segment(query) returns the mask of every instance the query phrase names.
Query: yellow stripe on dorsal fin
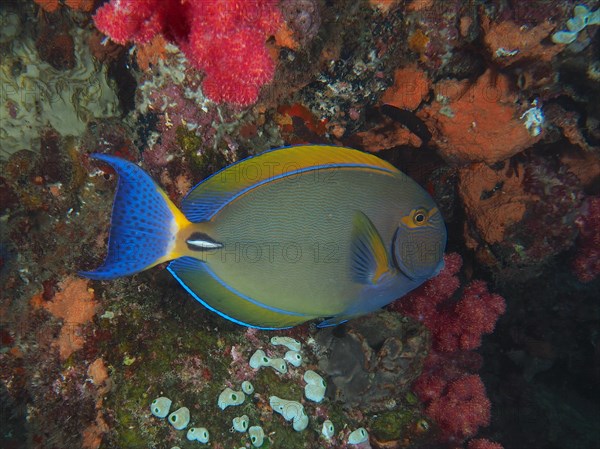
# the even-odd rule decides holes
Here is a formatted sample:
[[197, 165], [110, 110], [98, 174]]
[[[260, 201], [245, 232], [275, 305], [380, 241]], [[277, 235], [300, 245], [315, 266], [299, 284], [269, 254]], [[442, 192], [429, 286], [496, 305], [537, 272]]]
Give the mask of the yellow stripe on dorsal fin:
[[213, 175], [195, 187], [182, 202], [182, 211], [190, 221], [195, 222], [208, 220], [225, 204], [238, 195], [260, 184], [308, 170], [316, 170], [337, 167], [362, 167], [386, 171], [392, 173], [398, 173], [397, 168], [373, 155], [349, 148], [323, 145], [303, 145], [274, 149], [236, 163]]

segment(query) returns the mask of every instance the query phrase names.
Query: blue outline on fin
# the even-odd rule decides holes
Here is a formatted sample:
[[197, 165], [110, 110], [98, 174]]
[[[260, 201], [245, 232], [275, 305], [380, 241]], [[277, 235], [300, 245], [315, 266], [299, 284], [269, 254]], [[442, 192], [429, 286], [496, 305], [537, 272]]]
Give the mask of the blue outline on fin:
[[[342, 163], [333, 164], [317, 165], [298, 169], [265, 179], [249, 186], [244, 189], [237, 192], [232, 196], [227, 198], [225, 202], [221, 203], [216, 209], [209, 214], [201, 217], [193, 215], [189, 209], [194, 209], [187, 204], [187, 200], [191, 193], [203, 184], [214, 177], [231, 168], [255, 158], [259, 157], [267, 153], [298, 147], [306, 145], [292, 145], [271, 149], [263, 152], [246, 158], [240, 161], [234, 163], [218, 171], [194, 186], [181, 201], [181, 209], [184, 214], [189, 220], [194, 222], [203, 221], [208, 221], [226, 206], [242, 195], [262, 185], [272, 181], [305, 172], [313, 171], [328, 168], [370, 168], [374, 170], [393, 174], [398, 173], [397, 169], [393, 170], [361, 163], [350, 163], [346, 164]], [[331, 145], [322, 144], [324, 145], [310, 145], [315, 146], [331, 147]]]
[[343, 321], [335, 322], [335, 321], [340, 316], [335, 316], [322, 321], [315, 326], [320, 329], [329, 327], [333, 327], [338, 326], [345, 323], [349, 321], [349, 319], [344, 319]]
[[[106, 280], [138, 273], [154, 265], [165, 255], [176, 238], [171, 229], [175, 213], [169, 208], [170, 202], [162, 193], [161, 189], [148, 173], [131, 161], [111, 155], [92, 153], [90, 157], [110, 166], [118, 176], [111, 210], [107, 253], [102, 265], [91, 271], [79, 271], [78, 275], [95, 280]], [[147, 207], [151, 202], [152, 208]]]
[[[281, 330], [291, 328], [295, 326], [277, 327], [263, 327], [250, 324], [244, 322], [231, 317], [210, 305], [202, 299], [179, 277], [171, 266], [176, 261], [172, 261], [167, 267], [167, 269], [173, 276], [184, 288], [191, 296], [209, 310], [232, 322], [246, 327], [264, 330]], [[257, 306], [267, 310], [285, 315], [298, 316], [306, 316], [308, 315], [280, 311], [261, 304], [244, 295], [238, 293], [233, 289], [221, 280], [206, 266], [204, 266], [205, 272], [209, 274], [214, 280], [231, 292], [244, 300], [247, 300]], [[184, 258], [177, 259], [177, 260], [186, 259]]]
[[389, 173], [393, 173], [395, 172], [376, 167], [371, 167], [364, 164], [354, 164], [332, 164], [313, 166], [292, 171], [269, 178], [246, 188], [238, 192], [224, 203], [210, 215], [207, 219], [210, 219], [220, 211], [227, 205], [232, 203], [238, 198], [248, 192], [262, 185], [276, 180], [306, 172], [314, 171], [327, 168], [373, 168], [374, 170], [378, 170]]

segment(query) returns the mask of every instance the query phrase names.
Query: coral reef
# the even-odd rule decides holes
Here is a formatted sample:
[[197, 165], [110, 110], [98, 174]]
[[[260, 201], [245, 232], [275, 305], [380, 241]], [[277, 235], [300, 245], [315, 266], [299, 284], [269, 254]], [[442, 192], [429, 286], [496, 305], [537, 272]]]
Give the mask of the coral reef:
[[585, 212], [578, 218], [576, 223], [579, 229], [579, 236], [577, 242], [577, 252], [571, 263], [572, 269], [581, 282], [590, 282], [600, 275], [600, 197], [588, 197], [584, 208]]
[[42, 308], [48, 311], [55, 317], [63, 320], [63, 324], [59, 335], [57, 339], [57, 345], [59, 349], [59, 355], [62, 360], [66, 360], [76, 351], [83, 348], [84, 343], [84, 339], [81, 335], [81, 331], [80, 326], [85, 324], [91, 320], [95, 314], [97, 307], [97, 303], [94, 298], [93, 294], [93, 290], [89, 288], [87, 280], [72, 278], [67, 278], [58, 286], [58, 290], [51, 301], [44, 302], [42, 294], [35, 295], [31, 300], [34, 308]]
[[[0, 12], [0, 318], [0, 446], [8, 448], [198, 447], [185, 432], [216, 448], [252, 446], [297, 448], [438, 448], [499, 449], [503, 447], [595, 447], [600, 438], [597, 415], [600, 379], [599, 334], [600, 99], [598, 2], [488, 2], [268, 0], [169, 1], [149, 0], [31, 0], [3, 3]], [[107, 283], [81, 280], [75, 273], [98, 265], [104, 255], [116, 173], [91, 161], [90, 152], [117, 155], [145, 167], [178, 205], [191, 186], [233, 161], [277, 146], [308, 142], [345, 145], [376, 153], [411, 176], [434, 196], [449, 230], [446, 266], [439, 276], [385, 310], [327, 330], [305, 325], [276, 334], [241, 328], [203, 310], [161, 268]], [[220, 409], [216, 400], [225, 389], [246, 395], [243, 404]], [[270, 398], [282, 398], [306, 414], [273, 413]], [[185, 408], [189, 411], [188, 429], [176, 430], [168, 413]], [[156, 397], [172, 401], [163, 418], [149, 407]], [[258, 352], [273, 363], [256, 370], [248, 362]]]
[[510, 87], [509, 79], [502, 75], [495, 75], [488, 69], [473, 85], [466, 81], [443, 80], [437, 83], [434, 88], [434, 94], [436, 101], [419, 111], [419, 116], [428, 123], [438, 150], [444, 158], [453, 163], [478, 162], [485, 162], [489, 164], [504, 160], [535, 144], [540, 139], [541, 135], [532, 135], [521, 118], [527, 108], [520, 108], [516, 102], [517, 98]]
[[63, 3], [67, 6], [75, 10], [79, 10], [89, 12], [93, 9], [94, 4], [94, 0], [66, 0], [63, 2], [58, 1], [60, 0], [34, 0], [43, 10], [49, 13], [52, 13], [58, 10]]
[[543, 22], [533, 27], [524, 27], [520, 24], [509, 20], [498, 23], [492, 23], [487, 26], [484, 39], [487, 46], [494, 61], [503, 66], [508, 66], [514, 64], [523, 59], [535, 58], [545, 62], [548, 62], [562, 50], [559, 47], [543, 45], [542, 41], [547, 38], [555, 26], [549, 22]]
[[486, 439], [474, 439], [468, 442], [467, 449], [503, 449], [502, 445], [498, 443], [492, 442]]
[[413, 110], [417, 109], [421, 103], [429, 95], [430, 83], [426, 73], [415, 66], [410, 66], [395, 71], [394, 76], [394, 85], [386, 90], [380, 100], [385, 104], [389, 104], [398, 108]]
[[549, 260], [572, 246], [577, 236], [576, 221], [581, 214], [583, 196], [578, 178], [563, 166], [552, 164], [540, 158], [533, 158], [525, 164], [516, 161], [514, 169], [503, 164], [494, 169], [482, 163], [459, 170], [459, 193], [470, 222], [465, 228], [465, 238], [467, 246], [475, 250], [478, 260], [500, 272], [505, 270], [508, 276], [518, 266], [522, 275], [532, 275]]
[[460, 299], [453, 301], [453, 297], [461, 284], [457, 276], [462, 264], [461, 256], [454, 253], [445, 257], [445, 268], [437, 277], [429, 281], [414, 292], [407, 295], [397, 306], [404, 313], [424, 323], [433, 335], [433, 348], [437, 351], [444, 352], [469, 351], [478, 348], [481, 344], [482, 335], [491, 333], [499, 316], [505, 312], [505, 304], [503, 298], [498, 295], [488, 293], [486, 283], [478, 280], [471, 282], [463, 287]]
[[315, 0], [281, 0], [279, 7], [287, 25], [292, 31], [299, 45], [306, 45], [316, 36], [319, 31], [321, 24], [321, 17], [319, 9], [319, 3]]
[[[75, 59], [69, 63], [62, 60], [64, 53], [40, 56], [40, 52], [46, 48], [54, 52], [60, 43], [54, 42], [49, 46], [42, 40], [44, 47], [37, 49], [32, 36], [23, 36], [10, 42], [11, 50], [7, 57], [3, 57], [0, 66], [0, 82], [3, 87], [3, 100], [0, 109], [0, 131], [2, 138], [0, 145], [0, 159], [5, 159], [12, 154], [22, 149], [35, 150], [39, 147], [39, 132], [49, 124], [62, 135], [80, 136], [84, 133], [88, 121], [98, 118], [117, 115], [119, 108], [118, 101], [107, 75], [106, 67], [96, 65], [84, 42], [86, 33], [82, 30], [76, 30], [73, 34], [71, 51]], [[68, 46], [71, 38], [69, 34], [62, 34]], [[71, 100], [77, 98], [76, 104]]]
[[440, 426], [448, 437], [452, 436], [460, 440], [475, 435], [479, 427], [489, 426], [490, 420], [490, 403], [487, 397], [483, 383], [478, 375], [465, 375], [449, 383], [442, 395], [432, 400], [427, 407], [426, 414]]
[[501, 296], [489, 293], [484, 281], [473, 281], [462, 288], [459, 300], [455, 297], [460, 285], [458, 274], [462, 265], [462, 258], [457, 254], [453, 253], [445, 257], [445, 266], [440, 274], [391, 307], [423, 323], [430, 330], [432, 338], [432, 350], [425, 361], [422, 373], [414, 385], [415, 392], [426, 405], [425, 414], [439, 426], [442, 440], [462, 440], [476, 435], [478, 428], [490, 425], [491, 405], [480, 377], [475, 373], [481, 366], [481, 357], [472, 351], [480, 347], [482, 335], [492, 333], [498, 319], [505, 311], [505, 301]]

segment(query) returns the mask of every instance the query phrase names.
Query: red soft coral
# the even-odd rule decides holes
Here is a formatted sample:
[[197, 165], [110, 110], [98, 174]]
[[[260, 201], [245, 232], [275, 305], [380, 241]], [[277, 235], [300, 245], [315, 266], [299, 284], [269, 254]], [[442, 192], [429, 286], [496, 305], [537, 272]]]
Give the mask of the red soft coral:
[[434, 349], [444, 352], [463, 351], [477, 349], [481, 344], [481, 338], [483, 334], [491, 333], [499, 316], [505, 312], [505, 306], [504, 299], [498, 295], [489, 293], [485, 282], [476, 280], [470, 283], [465, 287], [459, 300], [453, 302], [453, 297], [461, 284], [457, 274], [463, 262], [458, 254], [445, 255], [445, 267], [440, 274], [404, 298], [394, 307], [403, 313], [423, 322], [431, 331]]
[[[210, 52], [210, 59], [203, 55], [201, 57], [205, 59], [204, 68], [206, 75], [202, 85], [204, 94], [214, 101], [241, 104], [252, 104], [258, 96], [260, 86], [272, 79], [275, 71], [275, 64], [268, 53], [264, 45], [264, 39], [257, 35], [252, 30], [243, 30], [226, 44], [215, 46], [214, 50]], [[247, 57], [253, 55], [252, 59]]]
[[581, 282], [590, 282], [600, 275], [600, 197], [588, 197], [585, 206], [585, 212], [576, 222], [578, 226], [580, 233], [577, 243], [578, 250], [576, 255], [572, 262], [572, 270]]
[[480, 426], [489, 426], [491, 405], [486, 393], [483, 383], [478, 375], [466, 375], [449, 384], [444, 393], [439, 397], [431, 401], [426, 410], [426, 414], [436, 422], [447, 436], [462, 439], [475, 435]]
[[486, 439], [475, 439], [470, 441], [469, 442], [467, 448], [468, 449], [504, 449], [502, 445], [498, 443], [492, 442]]
[[143, 43], [147, 42], [155, 35], [160, 32], [164, 25], [163, 20], [163, 10], [160, 0], [123, 0], [107, 3], [99, 8], [94, 17], [95, 24], [98, 29], [109, 36], [115, 43], [124, 44], [130, 41], [137, 43]]
[[499, 317], [506, 310], [503, 297], [488, 292], [486, 283], [478, 280], [472, 281], [460, 291], [460, 280], [458, 276], [462, 263], [461, 257], [457, 254], [445, 255], [445, 266], [441, 273], [390, 307], [425, 323], [432, 335], [432, 349], [424, 363], [422, 374], [413, 385], [413, 389], [426, 406], [425, 413], [437, 423], [445, 440], [460, 441], [475, 435], [480, 426], [488, 426], [490, 418], [490, 404], [480, 377], [475, 373], [481, 368], [482, 356], [472, 351], [481, 345], [482, 335], [492, 332]]
[[283, 20], [275, 0], [252, 1], [248, 0], [217, 0], [208, 2], [201, 0], [113, 0], [100, 8], [94, 17], [96, 27], [122, 45], [128, 42], [145, 43], [158, 33], [162, 33], [166, 39], [179, 46], [190, 62], [206, 74], [202, 87], [206, 96], [217, 102], [226, 102], [239, 105], [249, 105], [256, 101], [261, 87], [274, 77], [275, 64], [264, 43], [281, 25]]

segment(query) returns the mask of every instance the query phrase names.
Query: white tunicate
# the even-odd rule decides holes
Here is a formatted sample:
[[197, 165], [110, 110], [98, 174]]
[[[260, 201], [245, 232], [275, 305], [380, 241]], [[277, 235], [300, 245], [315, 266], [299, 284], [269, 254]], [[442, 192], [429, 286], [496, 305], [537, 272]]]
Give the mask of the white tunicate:
[[198, 428], [194, 427], [191, 428], [187, 430], [186, 438], [190, 441], [194, 441], [196, 440], [197, 432]]
[[209, 434], [207, 429], [203, 427], [199, 427], [201, 428], [190, 428], [188, 431], [186, 436], [188, 440], [193, 441], [198, 441], [205, 444], [208, 443], [209, 439]]
[[181, 407], [173, 412], [169, 415], [168, 420], [176, 430], [181, 430], [187, 427], [189, 423], [190, 419], [190, 413], [188, 407]]
[[284, 359], [280, 358], [275, 358], [270, 360], [269, 365], [269, 366], [273, 368], [280, 373], [284, 374], [287, 373], [287, 365]]
[[245, 394], [241, 391], [235, 391], [228, 387], [219, 395], [218, 401], [218, 405], [223, 411], [229, 406], [237, 406], [242, 404], [245, 400]]
[[323, 424], [322, 429], [322, 434], [325, 438], [329, 439], [332, 438], [335, 432], [334, 426], [332, 422], [330, 420], [326, 420]]
[[233, 420], [233, 429], [239, 432], [244, 432], [248, 429], [249, 419], [247, 415], [244, 415], [240, 417], [235, 417]]
[[277, 336], [271, 338], [271, 344], [274, 345], [282, 345], [293, 351], [295, 351], [299, 352], [301, 349], [301, 343], [295, 339], [290, 337], [277, 337]]
[[572, 18], [567, 21], [567, 27], [569, 31], [577, 33], [584, 29], [587, 25], [587, 21], [588, 21], [587, 15], [580, 15]]
[[304, 388], [305, 395], [306, 399], [314, 402], [319, 403], [324, 399], [325, 395], [326, 388], [324, 386], [318, 385], [307, 384]]
[[198, 429], [198, 433], [195, 439], [201, 443], [205, 444], [209, 442], [209, 433], [207, 429], [202, 427]]
[[264, 351], [259, 349], [252, 355], [249, 363], [252, 368], [255, 369], [266, 366], [270, 366], [269, 364], [271, 360], [269, 357], [267, 357]]
[[576, 5], [574, 8], [574, 16], [576, 17], [583, 16], [587, 16], [589, 13], [589, 9], [584, 5]]
[[322, 401], [325, 395], [326, 388], [326, 384], [323, 378], [316, 372], [311, 370], [307, 370], [304, 375], [304, 379], [307, 384], [304, 389], [305, 391], [305, 397], [310, 400], [318, 403]]
[[368, 441], [368, 435], [367, 431], [363, 428], [362, 427], [355, 430], [349, 434], [348, 439], [348, 444], [352, 444], [355, 445], [363, 443], [367, 441]]
[[302, 362], [302, 357], [300, 353], [296, 351], [290, 350], [285, 353], [284, 358], [287, 362], [296, 367], [297, 367], [301, 366]]
[[559, 31], [553, 34], [551, 38], [554, 43], [561, 44], [569, 44], [573, 42], [577, 39], [578, 33], [588, 26], [600, 24], [600, 9], [590, 12], [588, 8], [584, 5], [576, 5], [574, 8], [574, 16], [567, 21], [566, 24], [568, 31]]
[[577, 32], [561, 31], [557, 31], [559, 32], [554, 33], [551, 38], [554, 43], [559, 44], [569, 44], [575, 41], [577, 37], [578, 33]]
[[249, 395], [253, 393], [254, 391], [254, 386], [248, 381], [244, 381], [241, 386], [242, 390], [244, 393]]
[[155, 416], [159, 418], [165, 418], [169, 413], [172, 402], [169, 398], [165, 397], [159, 397], [154, 400], [150, 405], [151, 413]]
[[269, 399], [270, 406], [275, 412], [282, 415], [286, 421], [289, 421], [300, 415], [303, 411], [303, 407], [301, 403], [295, 401], [283, 399], [276, 396], [271, 396]]
[[304, 381], [308, 384], [315, 385], [321, 385], [326, 388], [326, 385], [324, 379], [319, 374], [312, 370], [307, 370], [304, 374], [303, 379], [304, 377]]
[[294, 430], [299, 431], [306, 429], [308, 422], [308, 417], [305, 412], [302, 404], [296, 401], [286, 400], [272, 395], [269, 399], [270, 405], [275, 412], [282, 415], [286, 421], [292, 421]]
[[299, 432], [305, 430], [307, 427], [309, 422], [309, 418], [308, 417], [304, 411], [304, 409], [302, 409], [300, 413], [300, 414], [293, 418], [293, 427], [295, 431]]
[[283, 414], [284, 406], [287, 401], [283, 399], [276, 396], [270, 396], [269, 400], [271, 408], [276, 412], [280, 414]]
[[261, 447], [264, 441], [264, 432], [261, 426], [253, 426], [248, 429], [248, 433], [253, 446], [257, 447]]
[[252, 356], [249, 363], [252, 368], [255, 369], [266, 366], [269, 366], [273, 368], [277, 371], [283, 374], [287, 373], [287, 366], [284, 359], [278, 358], [272, 359], [266, 356], [265, 352], [259, 349]]

